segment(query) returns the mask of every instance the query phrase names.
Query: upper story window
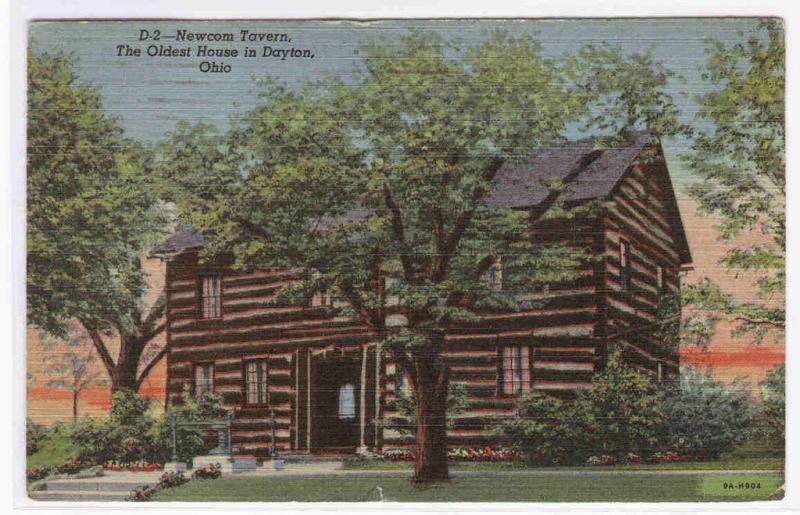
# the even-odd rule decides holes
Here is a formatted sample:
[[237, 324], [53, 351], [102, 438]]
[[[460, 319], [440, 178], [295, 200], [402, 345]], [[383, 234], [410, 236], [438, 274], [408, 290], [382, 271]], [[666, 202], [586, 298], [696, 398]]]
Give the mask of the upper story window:
[[508, 346], [502, 347], [501, 373], [502, 393], [505, 395], [516, 395], [531, 391], [530, 356], [530, 348], [524, 344], [517, 346]]
[[312, 295], [310, 302], [310, 307], [332, 307], [333, 301], [332, 297], [327, 290], [320, 290]]
[[267, 365], [267, 361], [264, 359], [259, 360], [247, 361], [245, 367], [245, 387], [247, 404], [252, 405], [263, 405], [268, 403], [267, 390], [268, 392]]
[[492, 291], [496, 291], [497, 292], [502, 291], [502, 273], [503, 273], [501, 257], [497, 257], [495, 261], [489, 269], [484, 274], [483, 278], [489, 285]]
[[219, 318], [222, 316], [221, 301], [221, 281], [219, 275], [208, 275], [200, 277], [201, 285], [200, 310], [202, 318], [208, 319]]
[[194, 368], [194, 393], [196, 397], [200, 397], [203, 394], [213, 394], [214, 388], [214, 363], [197, 363]]
[[619, 272], [620, 282], [620, 286], [623, 291], [629, 291], [631, 287], [631, 275], [632, 271], [631, 258], [631, 244], [626, 240], [620, 238], [619, 247], [619, 258], [620, 268]]

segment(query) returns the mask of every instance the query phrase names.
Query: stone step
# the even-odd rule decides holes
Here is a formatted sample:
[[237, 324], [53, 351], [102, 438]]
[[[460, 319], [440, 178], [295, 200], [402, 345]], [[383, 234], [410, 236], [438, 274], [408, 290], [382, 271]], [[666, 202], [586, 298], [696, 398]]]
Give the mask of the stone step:
[[62, 492], [69, 491], [98, 492], [129, 492], [137, 487], [153, 485], [157, 480], [144, 479], [139, 480], [131, 480], [101, 481], [89, 479], [83, 480], [78, 479], [72, 480], [56, 480], [48, 481], [44, 487], [44, 491], [58, 491]]
[[279, 453], [278, 458], [283, 460], [288, 464], [309, 463], [307, 464], [320, 463], [334, 463], [343, 461], [343, 457], [335, 455], [324, 455], [302, 454], [287, 454]]
[[32, 491], [28, 494], [31, 499], [35, 501], [123, 501], [128, 497], [128, 492], [114, 491], [82, 491], [78, 490], [72, 491], [56, 491], [40, 490], [38, 491]]

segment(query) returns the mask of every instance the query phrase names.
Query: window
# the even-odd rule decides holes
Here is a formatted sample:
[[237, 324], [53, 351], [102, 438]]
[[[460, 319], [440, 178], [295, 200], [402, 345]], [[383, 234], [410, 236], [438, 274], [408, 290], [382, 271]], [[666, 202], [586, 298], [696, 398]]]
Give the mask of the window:
[[631, 250], [630, 243], [626, 240], [620, 238], [619, 249], [619, 255], [620, 269], [619, 273], [621, 290], [626, 291], [630, 290], [631, 282], [631, 273], [632, 269], [631, 264]]
[[497, 292], [502, 291], [502, 262], [500, 257], [497, 257], [493, 265], [484, 273], [483, 280], [489, 283], [491, 289]]
[[339, 395], [339, 404], [338, 417], [341, 419], [351, 419], [355, 417], [355, 395], [354, 386], [350, 383], [340, 386]]
[[221, 298], [220, 277], [217, 275], [210, 275], [201, 277], [201, 310], [202, 318], [211, 319], [221, 317]]
[[320, 290], [312, 295], [310, 302], [310, 307], [332, 307], [332, 296], [325, 290]]
[[408, 381], [404, 372], [403, 372], [398, 365], [396, 368], [396, 382], [395, 391], [397, 396], [401, 395], [406, 396], [410, 395], [411, 389]]
[[194, 372], [194, 392], [196, 397], [198, 397], [205, 393], [208, 394], [212, 394], [214, 386], [214, 363], [201, 363], [195, 365]]
[[501, 372], [502, 390], [503, 394], [508, 395], [517, 395], [531, 390], [530, 363], [530, 351], [529, 346], [508, 346], [502, 348], [502, 368]]
[[263, 405], [268, 403], [267, 391], [268, 387], [267, 368], [267, 360], [256, 360], [254, 361], [247, 361], [245, 365], [246, 369], [245, 381], [246, 401], [248, 405]]

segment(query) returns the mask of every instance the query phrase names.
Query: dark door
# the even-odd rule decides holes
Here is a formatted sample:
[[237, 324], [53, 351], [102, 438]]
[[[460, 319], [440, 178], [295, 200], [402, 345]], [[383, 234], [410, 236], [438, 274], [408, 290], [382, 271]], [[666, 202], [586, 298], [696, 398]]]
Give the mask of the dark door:
[[359, 385], [360, 369], [358, 360], [341, 357], [319, 357], [312, 362], [312, 451], [316, 452], [325, 450], [351, 452], [357, 447], [359, 436]]

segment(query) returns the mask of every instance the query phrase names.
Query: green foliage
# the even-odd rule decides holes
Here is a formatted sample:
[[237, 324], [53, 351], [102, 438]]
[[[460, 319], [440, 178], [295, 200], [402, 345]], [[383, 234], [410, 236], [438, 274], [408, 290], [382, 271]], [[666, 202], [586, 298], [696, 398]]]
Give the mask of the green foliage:
[[785, 363], [770, 370], [765, 380], [760, 383], [761, 390], [755, 425], [752, 438], [758, 442], [763, 450], [763, 455], [783, 457], [785, 453], [786, 435], [785, 431], [786, 411], [785, 378]]
[[[187, 384], [182, 393], [182, 406], [170, 406], [167, 416], [159, 420], [151, 431], [162, 446], [162, 454], [158, 462], [166, 461], [172, 458], [172, 430], [169, 418], [174, 417], [179, 422], [199, 422], [224, 419], [227, 415], [227, 411], [222, 407], [222, 396], [203, 393], [199, 398], [193, 398], [190, 388]], [[186, 463], [190, 462], [193, 457], [206, 454], [212, 448], [216, 446], [216, 442], [211, 443], [207, 437], [208, 431], [202, 428], [179, 427], [176, 433], [176, 444], [178, 460]]]
[[625, 364], [622, 352], [617, 348], [610, 355], [605, 369], [594, 376], [591, 389], [581, 393], [573, 400], [567, 402], [535, 392], [524, 395], [518, 400], [517, 417], [503, 421], [497, 428], [497, 433], [522, 452], [529, 463], [543, 465], [583, 463], [589, 455], [610, 455], [619, 459], [631, 452], [642, 455], [658, 450], [663, 438], [664, 415], [662, 405], [663, 395], [653, 382], [650, 375]]
[[165, 455], [165, 447], [167, 443], [156, 437], [152, 431], [156, 421], [150, 413], [151, 401], [139, 397], [135, 392], [124, 391], [113, 394], [110, 413], [108, 418], [96, 420], [92, 419], [84, 419], [75, 429], [72, 436], [80, 461], [101, 465], [106, 463], [127, 464], [142, 462], [155, 462]]
[[29, 419], [26, 419], [26, 456], [30, 457], [40, 449], [43, 442], [49, 437], [50, 432], [46, 426], [35, 423]]
[[576, 84], [576, 95], [586, 107], [583, 119], [583, 130], [592, 133], [599, 132], [610, 137], [607, 143], [611, 143], [627, 130], [647, 130], [663, 136], [678, 135], [689, 136], [692, 132], [692, 127], [679, 121], [679, 111], [667, 89], [670, 82], [681, 79], [661, 62], [656, 60], [652, 48], [644, 52], [626, 55], [622, 48], [605, 42], [600, 46], [588, 45], [579, 50], [577, 55], [568, 59], [568, 75]]
[[65, 424], [57, 424], [46, 430], [47, 436], [40, 442], [38, 450], [27, 458], [26, 464], [29, 468], [33, 467], [42, 468], [51, 468], [56, 467], [68, 461], [77, 457], [77, 453], [71, 437], [73, 430], [73, 426]]
[[[400, 394], [395, 399], [394, 404], [397, 414], [396, 416], [386, 418], [379, 422], [384, 428], [395, 430], [404, 435], [413, 435], [416, 431], [416, 420], [415, 403], [412, 394]], [[466, 385], [461, 383], [449, 383], [447, 402], [447, 416], [446, 423], [449, 430], [454, 426], [459, 414], [464, 413], [468, 407], [468, 398]]]
[[153, 241], [162, 222], [146, 150], [124, 138], [117, 120], [105, 114], [100, 92], [87, 84], [79, 82], [73, 70], [73, 59], [63, 54], [32, 53], [28, 54], [27, 211], [27, 321], [55, 334], [64, 334], [63, 321], [77, 318], [90, 327], [105, 330], [125, 328], [138, 321], [133, 315], [140, 309], [146, 286], [139, 259]]
[[730, 385], [714, 381], [709, 371], [704, 374], [690, 368], [686, 368], [681, 371], [681, 379], [669, 389], [665, 399], [664, 410], [667, 416], [667, 429], [671, 439], [672, 448], [689, 457], [697, 459], [714, 459], [745, 441], [753, 421], [753, 403], [747, 386], [737, 382]]
[[590, 416], [590, 430], [585, 437], [592, 442], [594, 454], [605, 454], [622, 457], [630, 451], [640, 455], [648, 454], [660, 445], [663, 433], [664, 414], [662, 406], [663, 394], [654, 382], [651, 374], [643, 372], [625, 363], [623, 353], [619, 348], [610, 353], [605, 369], [594, 376], [591, 389], [581, 394], [578, 401], [588, 403]]
[[770, 19], [761, 22], [749, 34], [745, 42], [727, 46], [720, 42], [710, 41], [709, 59], [703, 77], [719, 87], [697, 99], [700, 108], [697, 118], [712, 128], [696, 134], [691, 153], [683, 157], [700, 179], [688, 192], [699, 204], [699, 213], [719, 217], [718, 231], [725, 241], [736, 242], [738, 237], [753, 233], [763, 235], [758, 243], [743, 242], [726, 253], [719, 263], [734, 273], [753, 272], [757, 274], [759, 299], [746, 305], [721, 298], [714, 285], [701, 285], [693, 298], [703, 310], [706, 304], [715, 304], [720, 313], [742, 322], [737, 331], [755, 334], [758, 339], [768, 333], [782, 334], [785, 320], [784, 307], [767, 302], [775, 296], [783, 294], [785, 283], [785, 64], [784, 31], [780, 20]]
[[503, 421], [493, 430], [510, 445], [521, 452], [528, 465], [552, 465], [574, 463], [584, 461], [586, 450], [580, 443], [585, 441], [590, 428], [591, 414], [588, 404], [582, 400], [567, 402], [536, 392], [524, 394], [518, 401], [517, 416]]

